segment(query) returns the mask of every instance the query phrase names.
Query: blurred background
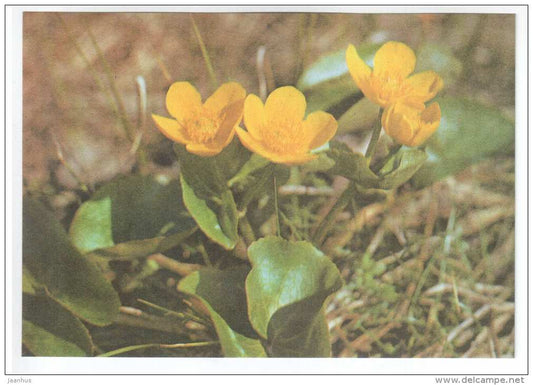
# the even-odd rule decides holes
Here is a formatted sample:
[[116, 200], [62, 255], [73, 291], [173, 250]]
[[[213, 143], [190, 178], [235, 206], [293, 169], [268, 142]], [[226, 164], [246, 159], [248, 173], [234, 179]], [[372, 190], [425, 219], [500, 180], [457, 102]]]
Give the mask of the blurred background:
[[[191, 81], [205, 97], [214, 91], [193, 26], [194, 19], [212, 62], [217, 81], [236, 80], [250, 93], [259, 94], [262, 75], [269, 90], [282, 85], [296, 85], [304, 70], [326, 54], [345, 49], [349, 44], [380, 43], [390, 40], [403, 41], [415, 50], [431, 43], [443, 48], [451, 63], [446, 67], [444, 96], [467, 96], [485, 105], [495, 106], [506, 117], [514, 120], [515, 70], [515, 17], [507, 14], [390, 14], [228, 13], [206, 14], [170, 13], [71, 13], [25, 12], [23, 30], [23, 174], [25, 190], [46, 196], [59, 219], [67, 226], [76, 207], [103, 182], [138, 169], [136, 150], [143, 148], [142, 172], [178, 175], [171, 143], [158, 132], [149, 114], [166, 115], [164, 103], [167, 88], [173, 81]], [[332, 253], [347, 283], [329, 304], [328, 315], [335, 356], [386, 357], [503, 357], [514, 356], [514, 150], [493, 155], [456, 175], [422, 190], [400, 189], [396, 201], [370, 204], [354, 216], [348, 213], [341, 224], [345, 230]], [[368, 131], [343, 132], [343, 139], [356, 148], [364, 146]], [[129, 139], [123, 125], [126, 119], [135, 135]]]

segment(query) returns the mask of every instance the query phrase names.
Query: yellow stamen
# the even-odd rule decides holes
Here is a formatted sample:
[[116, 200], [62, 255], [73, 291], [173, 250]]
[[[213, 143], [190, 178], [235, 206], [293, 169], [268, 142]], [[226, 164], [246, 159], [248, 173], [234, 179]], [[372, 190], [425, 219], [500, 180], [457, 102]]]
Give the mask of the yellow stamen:
[[392, 74], [388, 72], [385, 72], [377, 74], [373, 72], [370, 76], [369, 81], [370, 86], [376, 91], [379, 98], [383, 100], [397, 100], [408, 94], [413, 88], [405, 82], [405, 78], [398, 74]]
[[278, 117], [277, 119], [273, 119], [268, 122], [266, 127], [262, 129], [263, 140], [271, 150], [279, 154], [296, 153], [300, 152], [304, 148], [305, 144], [302, 140], [303, 134], [303, 123], [282, 117]]
[[192, 140], [197, 143], [206, 143], [214, 138], [218, 131], [220, 123], [223, 119], [205, 110], [204, 111], [193, 114], [190, 118], [183, 122], [183, 126], [185, 127], [187, 133]]

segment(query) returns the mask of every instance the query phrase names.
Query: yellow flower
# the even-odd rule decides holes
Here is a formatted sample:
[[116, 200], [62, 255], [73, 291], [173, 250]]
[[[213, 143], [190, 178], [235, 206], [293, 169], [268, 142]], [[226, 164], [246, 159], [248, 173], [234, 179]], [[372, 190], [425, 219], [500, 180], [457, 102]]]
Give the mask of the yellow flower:
[[359, 56], [356, 49], [353, 45], [349, 45], [346, 52], [346, 58], [348, 69], [356, 84], [368, 99], [384, 108], [400, 101], [421, 109], [427, 101], [433, 98], [443, 87], [443, 82], [440, 76], [433, 71], [426, 71], [407, 77], [414, 71], [416, 60], [414, 52], [406, 44], [391, 41], [384, 44], [376, 53], [374, 59], [374, 66], [372, 70]]
[[221, 86], [202, 104], [201, 96], [193, 85], [187, 82], [176, 82], [171, 85], [166, 96], [166, 107], [172, 119], [152, 114], [153, 119], [161, 132], [168, 138], [186, 146], [187, 151], [202, 156], [212, 156], [218, 154], [230, 143], [234, 136], [235, 128], [240, 122], [242, 118], [244, 100], [246, 96], [246, 92], [240, 84], [233, 82], [226, 83]]
[[382, 125], [387, 134], [403, 145], [412, 146], [419, 146], [429, 138], [436, 130], [440, 123], [441, 115], [441, 111], [438, 103], [434, 102], [426, 108], [420, 109], [401, 103], [397, 103], [385, 109], [382, 118]]
[[304, 121], [304, 116], [306, 108], [306, 103], [304, 95], [294, 87], [286, 86], [274, 90], [268, 97], [264, 105], [258, 96], [252, 94], [247, 96], [244, 107], [244, 122], [248, 131], [245, 131], [237, 126], [236, 131], [243, 145], [252, 151], [274, 162], [289, 165], [301, 164], [316, 158], [310, 151], [321, 146], [327, 142], [335, 135], [337, 128], [337, 123], [333, 116], [323, 111], [312, 112]]

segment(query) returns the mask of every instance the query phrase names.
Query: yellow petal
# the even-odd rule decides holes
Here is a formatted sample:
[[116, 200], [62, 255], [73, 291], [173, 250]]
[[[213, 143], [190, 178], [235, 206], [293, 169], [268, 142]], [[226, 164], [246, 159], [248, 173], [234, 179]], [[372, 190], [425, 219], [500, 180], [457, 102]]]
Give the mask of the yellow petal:
[[266, 122], [264, 106], [260, 98], [255, 95], [251, 94], [246, 97], [244, 108], [244, 123], [250, 135], [259, 140], [262, 136], [261, 133], [261, 129], [266, 126]]
[[387, 134], [398, 142], [411, 147], [411, 140], [413, 136], [414, 126], [418, 125], [417, 117], [413, 118], [411, 111], [406, 110], [405, 106], [396, 104], [384, 110], [382, 118], [382, 126]]
[[265, 113], [268, 120], [277, 120], [279, 119], [300, 122], [303, 120], [306, 108], [306, 103], [304, 95], [297, 89], [291, 86], [279, 87], [271, 93], [268, 97], [265, 104]]
[[229, 82], [222, 85], [208, 98], [204, 104], [204, 108], [205, 108], [215, 113], [219, 113], [230, 104], [231, 104], [240, 100], [244, 100], [246, 96], [246, 92], [242, 86], [238, 83], [234, 82]]
[[403, 43], [391, 41], [384, 44], [376, 53], [374, 59], [374, 72], [379, 76], [388, 76], [386, 75], [398, 76], [401, 78], [405, 78], [414, 71], [416, 61], [416, 57], [412, 49]]
[[407, 98], [407, 102], [415, 102], [424, 103], [434, 97], [443, 87], [443, 80], [438, 74], [433, 71], [425, 71], [409, 77], [406, 82], [412, 89]]
[[215, 135], [214, 142], [219, 144], [225, 146], [224, 143], [229, 143], [227, 138], [233, 137], [234, 132], [234, 128], [239, 125], [242, 118], [243, 111], [244, 99], [242, 98], [228, 105], [221, 110], [222, 115], [223, 119], [220, 123], [217, 134]]
[[269, 149], [261, 142], [252, 137], [250, 134], [239, 127], [237, 127], [236, 132], [242, 144], [251, 151], [275, 163], [279, 163], [289, 165], [293, 165], [302, 164], [314, 159], [317, 158], [317, 155], [309, 153], [284, 154], [282, 155], [274, 152]]
[[237, 126], [235, 130], [241, 142], [246, 148], [252, 152], [256, 153], [268, 159], [269, 159], [272, 153], [268, 148], [264, 146], [264, 144], [255, 138], [248, 132]]
[[175, 120], [152, 114], [152, 118], [161, 132], [168, 138], [176, 142], [184, 144], [189, 143], [190, 140], [187, 134], [180, 124]]
[[363, 80], [369, 77], [371, 73], [371, 69], [360, 57], [357, 52], [356, 48], [350, 44], [346, 51], [346, 62], [350, 73], [355, 82], [362, 92], [366, 94], [364, 88], [365, 88], [363, 84], [361, 84]]
[[338, 124], [334, 117], [330, 114], [322, 111], [319, 111], [309, 114], [304, 122], [304, 131], [306, 135], [309, 135], [310, 140], [309, 145], [309, 149], [313, 149], [321, 146], [333, 138], [336, 132]]
[[212, 144], [200, 143], [188, 143], [186, 146], [187, 151], [194, 154], [201, 156], [207, 157], [208, 156], [212, 156], [216, 155], [222, 151], [223, 147]]
[[202, 105], [200, 95], [194, 86], [187, 82], [176, 82], [171, 85], [166, 96], [166, 106], [169, 114], [181, 122], [185, 119], [201, 109]]
[[411, 142], [411, 146], [418, 146], [425, 142], [436, 131], [440, 124], [441, 117], [441, 113], [440, 106], [435, 102], [430, 105], [421, 113], [420, 118], [420, 128], [413, 138]]

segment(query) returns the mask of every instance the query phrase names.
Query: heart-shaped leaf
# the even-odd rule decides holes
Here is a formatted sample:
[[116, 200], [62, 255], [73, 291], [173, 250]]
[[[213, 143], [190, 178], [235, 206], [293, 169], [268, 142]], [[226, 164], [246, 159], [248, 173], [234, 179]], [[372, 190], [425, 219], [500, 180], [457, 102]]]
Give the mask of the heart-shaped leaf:
[[40, 284], [46, 287], [51, 296], [77, 316], [96, 325], [106, 325], [112, 323], [118, 314], [120, 303], [118, 296], [111, 285], [102, 275], [96, 266], [81, 255], [72, 245], [65, 231], [54, 217], [42, 204], [31, 198], [25, 197], [23, 207], [23, 262], [24, 266], [35, 280]]
[[428, 155], [428, 160], [412, 179], [417, 187], [424, 187], [446, 176], [456, 173], [481, 160], [499, 153], [512, 152], [515, 138], [515, 130], [514, 123], [500, 113], [497, 109], [488, 107], [467, 99], [444, 97], [436, 100], [440, 106], [442, 114], [441, 123], [437, 131], [426, 143], [426, 151]]
[[[187, 214], [182, 201], [180, 185], [177, 180], [165, 181], [145, 176], [129, 176], [120, 178], [104, 186], [93, 195], [90, 200], [82, 204], [76, 213], [69, 229], [69, 235], [74, 245], [83, 253], [108, 248], [101, 253], [128, 259], [134, 257], [146, 256], [157, 251], [159, 244], [175, 234], [188, 234], [195, 226], [194, 222]], [[182, 241], [182, 238], [174, 236], [175, 241]], [[174, 246], [180, 242], [174, 242]]]
[[354, 152], [349, 149], [347, 145], [337, 142], [331, 142], [328, 156], [334, 160], [335, 164], [328, 172], [336, 175], [340, 175], [354, 181], [359, 185], [366, 188], [387, 189], [392, 189], [399, 186], [409, 180], [422, 166], [427, 158], [426, 152], [416, 148], [403, 148], [394, 155], [381, 169], [377, 174], [372, 171], [369, 166], [368, 161], [363, 154]]
[[277, 237], [267, 237], [253, 243], [248, 250], [249, 259], [252, 264], [252, 269], [246, 280], [246, 292], [248, 300], [248, 313], [252, 325], [259, 335], [267, 340], [272, 354], [276, 356], [295, 356], [324, 357], [330, 355], [329, 335], [322, 308], [326, 298], [342, 286], [342, 281], [338, 269], [330, 260], [311, 244], [307, 242], [290, 242]]
[[180, 178], [183, 194], [183, 201], [188, 210], [200, 228], [210, 239], [229, 250], [234, 249], [238, 238], [237, 229], [238, 224], [237, 209], [231, 191], [228, 189], [219, 192], [219, 202], [208, 201], [207, 199], [199, 197], [189, 184], [184, 174], [180, 174]]
[[22, 301], [23, 307], [23, 315], [22, 342], [35, 356], [88, 356], [92, 354], [93, 348], [92, 342], [88, 331], [80, 320], [73, 315], [56, 302], [50, 298], [44, 297], [39, 297], [25, 294]]
[[207, 309], [216, 329], [225, 357], [265, 357], [266, 354], [258, 337], [247, 319], [247, 311], [246, 296], [244, 291], [245, 279], [249, 270], [247, 265], [224, 270], [219, 270], [212, 268], [205, 268], [191, 274], [180, 281], [178, 289], [183, 292], [194, 296], [200, 300]]

